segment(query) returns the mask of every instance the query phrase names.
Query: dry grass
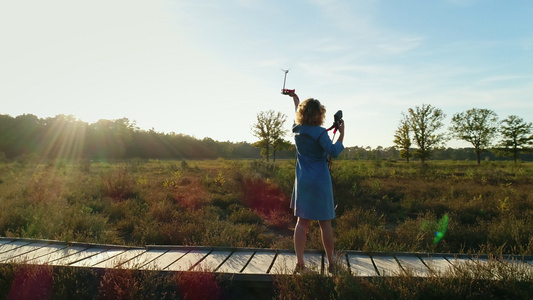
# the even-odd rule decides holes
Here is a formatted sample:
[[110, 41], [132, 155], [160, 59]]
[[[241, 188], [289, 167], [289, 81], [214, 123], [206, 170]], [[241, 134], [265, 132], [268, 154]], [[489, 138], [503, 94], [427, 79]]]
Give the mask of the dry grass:
[[[189, 162], [132, 160], [118, 163], [100, 163], [84, 161], [78, 164], [51, 162], [45, 164], [1, 163], [0, 168], [0, 235], [54, 240], [135, 245], [156, 244], [175, 244], [213, 246], [290, 248], [292, 244], [292, 227], [295, 221], [288, 207], [294, 176], [294, 160], [271, 164], [255, 161], [197, 161]], [[533, 165], [529, 163], [518, 164], [486, 162], [479, 166], [472, 162], [431, 162], [425, 169], [415, 164], [383, 162], [336, 161], [332, 173], [337, 208], [334, 223], [336, 248], [371, 251], [402, 251], [511, 254], [533, 254], [533, 186], [531, 182]], [[277, 299], [525, 299], [533, 294], [532, 271], [496, 263], [491, 269], [476, 265], [464, 266], [445, 276], [420, 279], [408, 276], [393, 278], [365, 279], [348, 276], [324, 277], [319, 275], [279, 277], [275, 283]], [[3, 299], [11, 296], [22, 299], [29, 295], [57, 299], [155, 299], [192, 299], [208, 297], [231, 297], [232, 289], [226, 281], [209, 272], [199, 272], [170, 276], [155, 272], [136, 272], [125, 270], [110, 270], [104, 273], [70, 268], [33, 267], [4, 264], [0, 266], [0, 288]], [[318, 225], [310, 227], [308, 248], [322, 249]], [[435, 244], [435, 235], [445, 214], [449, 219], [443, 239]]]
[[[138, 245], [151, 244], [180, 244], [210, 246], [291, 247], [292, 228], [295, 221], [288, 207], [294, 179], [294, 161], [278, 161], [275, 165], [257, 161], [150, 161], [132, 160], [115, 163], [98, 162], [29, 164], [5, 163], [0, 166], [0, 234], [7, 236], [54, 239], [70, 241]], [[369, 161], [336, 161], [332, 173], [337, 210], [334, 225], [337, 249], [376, 251], [402, 251], [479, 253], [484, 251], [523, 254], [533, 254], [533, 198], [533, 187], [530, 183], [533, 167], [529, 162], [517, 165], [504, 162], [486, 162], [479, 166], [472, 162], [435, 162], [424, 168], [416, 164]], [[450, 216], [447, 230], [441, 241], [434, 243], [437, 225], [444, 215]], [[308, 248], [322, 249], [318, 228], [315, 223], [310, 230]]]

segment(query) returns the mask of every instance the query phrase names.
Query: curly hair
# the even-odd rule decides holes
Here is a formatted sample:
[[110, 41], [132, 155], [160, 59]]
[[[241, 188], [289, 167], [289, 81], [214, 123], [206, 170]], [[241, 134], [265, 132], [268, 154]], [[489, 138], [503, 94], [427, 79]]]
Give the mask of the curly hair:
[[296, 114], [296, 121], [295, 119], [296, 124], [300, 125], [321, 126], [324, 121], [326, 110], [325, 106], [322, 105], [318, 99], [309, 98], [298, 105], [298, 108]]

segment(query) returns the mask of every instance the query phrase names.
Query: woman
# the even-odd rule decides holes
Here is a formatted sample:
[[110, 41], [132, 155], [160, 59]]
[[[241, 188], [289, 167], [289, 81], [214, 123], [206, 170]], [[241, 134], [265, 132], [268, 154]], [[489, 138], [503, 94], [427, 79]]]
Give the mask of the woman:
[[294, 233], [294, 245], [297, 258], [296, 272], [302, 272], [307, 269], [303, 257], [309, 226], [312, 220], [318, 220], [320, 225], [323, 245], [328, 259], [328, 271], [334, 273], [334, 239], [331, 221], [335, 216], [331, 178], [327, 161], [327, 154], [335, 157], [343, 150], [344, 124], [341, 119], [338, 125], [339, 137], [335, 145], [330, 138], [326, 129], [320, 126], [324, 123], [326, 108], [316, 99], [308, 99], [300, 103], [299, 98], [292, 90], [286, 93], [293, 98], [296, 111], [296, 118], [293, 130], [295, 138], [297, 152], [296, 177], [291, 202], [291, 207], [298, 218]]

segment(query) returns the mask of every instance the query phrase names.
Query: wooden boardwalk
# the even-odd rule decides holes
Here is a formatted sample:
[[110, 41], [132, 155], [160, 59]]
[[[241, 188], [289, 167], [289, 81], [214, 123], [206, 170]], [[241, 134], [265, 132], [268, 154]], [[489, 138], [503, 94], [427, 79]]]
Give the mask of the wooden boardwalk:
[[[273, 275], [292, 274], [296, 261], [294, 251], [290, 250], [179, 246], [155, 246], [135, 247], [61, 242], [57, 241], [10, 238], [0, 237], [0, 264], [10, 263], [97, 268], [114, 268], [171, 271], [212, 271], [218, 273], [231, 274], [235, 280], [254, 281], [271, 281]], [[445, 273], [458, 264], [469, 262], [483, 263], [490, 259], [486, 256], [476, 256], [445, 254], [417, 253], [368, 253], [356, 251], [347, 251], [339, 255], [338, 263], [342, 265], [355, 276], [368, 277], [395, 276], [406, 274], [419, 277], [425, 277]], [[327, 275], [327, 260], [322, 252], [310, 250], [305, 253], [306, 264], [313, 270]], [[528, 268], [533, 268], [533, 256], [515, 256], [504, 259], [510, 262], [522, 264]]]

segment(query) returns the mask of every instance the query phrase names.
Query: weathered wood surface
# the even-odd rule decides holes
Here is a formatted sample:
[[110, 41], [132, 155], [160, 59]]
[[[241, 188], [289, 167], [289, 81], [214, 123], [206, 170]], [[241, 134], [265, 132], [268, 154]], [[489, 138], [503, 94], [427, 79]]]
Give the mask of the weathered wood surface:
[[[171, 271], [208, 271], [231, 274], [235, 278], [260, 281], [271, 280], [273, 275], [293, 274], [296, 263], [295, 251], [289, 250], [209, 247], [167, 246], [126, 247], [122, 246], [70, 243], [55, 241], [8, 238], [0, 238], [0, 263], [41, 264], [97, 268], [116, 268]], [[423, 253], [368, 253], [357, 251], [348, 251], [338, 254], [336, 262], [345, 270], [349, 270], [353, 276], [368, 277], [409, 275], [419, 277], [425, 277], [444, 274], [462, 264], [487, 264], [494, 260], [487, 256], [478, 256]], [[308, 250], [304, 255], [307, 266], [318, 273], [327, 274], [327, 260], [323, 252]], [[521, 265], [525, 268], [533, 268], [533, 256], [509, 256], [499, 261]]]

